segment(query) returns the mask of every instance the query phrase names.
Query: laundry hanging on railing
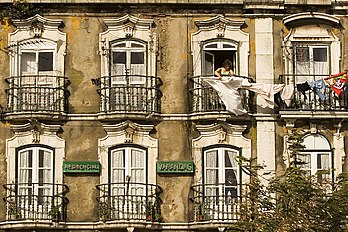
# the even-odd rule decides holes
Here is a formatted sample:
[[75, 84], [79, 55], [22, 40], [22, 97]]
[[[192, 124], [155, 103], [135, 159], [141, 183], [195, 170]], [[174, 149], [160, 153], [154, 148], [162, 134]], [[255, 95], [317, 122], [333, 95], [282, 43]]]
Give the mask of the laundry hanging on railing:
[[275, 106], [274, 101], [274, 94], [279, 92], [284, 88], [285, 84], [270, 84], [250, 83], [247, 78], [237, 77], [224, 77], [220, 80], [215, 77], [205, 78], [201, 78], [208, 84], [216, 91], [218, 95], [225, 105], [227, 110], [232, 113], [239, 115], [246, 114], [247, 112], [244, 108], [242, 102], [242, 97], [238, 89], [244, 89], [252, 91], [256, 93], [266, 101], [266, 107], [272, 108]]
[[347, 75], [347, 71], [346, 71], [333, 75], [332, 75], [326, 78], [324, 78], [325, 81], [335, 93], [339, 96], [340, 96], [343, 91], [343, 88], [345, 84], [348, 80]]
[[242, 97], [239, 91], [237, 90], [242, 87], [242, 82], [247, 82], [247, 80], [239, 77], [222, 77], [222, 80], [220, 80], [215, 77], [202, 77], [202, 81], [203, 80], [207, 83], [215, 90], [225, 106], [227, 111], [237, 115], [242, 115], [247, 113], [247, 111], [244, 107], [242, 101]]

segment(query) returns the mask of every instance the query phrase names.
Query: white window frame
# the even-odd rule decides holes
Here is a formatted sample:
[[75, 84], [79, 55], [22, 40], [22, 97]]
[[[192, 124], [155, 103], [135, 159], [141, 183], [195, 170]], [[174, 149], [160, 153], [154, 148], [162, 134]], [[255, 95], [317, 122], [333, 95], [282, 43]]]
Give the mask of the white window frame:
[[[110, 59], [110, 75], [113, 76], [123, 75], [125, 76], [129, 75], [131, 76], [129, 82], [131, 85], [135, 84], [141, 85], [145, 84], [145, 79], [141, 77], [136, 77], [136, 75], [142, 76], [146, 76], [147, 74], [146, 45], [144, 43], [133, 40], [120, 40], [122, 41], [112, 42], [111, 49], [111, 56], [113, 56], [112, 52], [125, 52], [126, 54], [126, 63], [123, 72], [119, 74], [114, 72], [112, 67], [113, 63], [112, 64], [112, 59]], [[144, 63], [142, 64], [143, 68], [143, 72], [141, 73], [137, 73], [136, 71], [132, 70], [132, 65], [131, 60], [132, 52], [143, 52], [144, 58]], [[127, 84], [127, 82], [124, 77], [114, 77], [112, 80], [112, 85]], [[127, 46], [123, 47], [117, 47], [117, 44], [123, 44], [123, 42]], [[140, 46], [141, 47], [133, 47], [130, 45], [135, 44], [136, 44]], [[135, 77], [132, 76], [135, 75]], [[116, 80], [119, 79], [121, 80]]]
[[[300, 43], [296, 43], [294, 47], [295, 51], [294, 54], [294, 58], [293, 73], [300, 75], [330, 75], [329, 70], [331, 70], [330, 53], [330, 47], [329, 45], [324, 43], [322, 44], [316, 44]], [[318, 61], [314, 61], [314, 49], [316, 49], [317, 48], [325, 48], [326, 50], [326, 58], [327, 58], [326, 62], [320, 62], [327, 67], [324, 69], [328, 71], [319, 70], [317, 66]], [[297, 60], [297, 55], [296, 48], [308, 48], [308, 54], [309, 58], [308, 62], [302, 62], [308, 64], [304, 64], [302, 65], [308, 65], [301, 70], [301, 65]], [[309, 79], [309, 77], [301, 78], [300, 77], [294, 82], [301, 83], [302, 83], [306, 81], [316, 81], [313, 79]]]
[[[311, 175], [316, 176], [316, 180], [320, 182], [322, 181], [322, 178], [318, 179], [318, 171], [327, 170], [322, 168], [318, 168], [318, 155], [328, 155], [328, 164], [325, 165], [329, 167], [328, 172], [329, 170], [329, 174], [319, 174], [322, 175], [327, 175], [328, 177], [327, 179], [329, 182], [333, 180], [334, 173], [333, 162], [333, 155], [332, 150], [329, 143], [325, 137], [319, 134], [311, 134], [304, 137], [303, 145], [306, 147], [301, 151], [297, 158], [301, 163], [304, 162], [304, 164], [297, 165], [303, 170], [306, 170], [310, 176]], [[303, 155], [309, 156], [309, 159], [304, 158]]]
[[[65, 155], [65, 140], [58, 137], [57, 133], [60, 129], [60, 125], [46, 125], [41, 123], [37, 126], [42, 129], [41, 133], [37, 132], [32, 129], [34, 125], [29, 123], [22, 125], [12, 125], [11, 128], [16, 134], [11, 138], [6, 140], [6, 146], [7, 174], [7, 183], [16, 183], [16, 155], [17, 149], [23, 147], [31, 145], [46, 147], [52, 147], [54, 150], [54, 170], [52, 174], [54, 177], [54, 184], [63, 184], [63, 162]], [[39, 143], [33, 143], [33, 140], [37, 140], [39, 136]]]
[[191, 49], [193, 61], [193, 76], [200, 76], [204, 74], [204, 66], [202, 63], [204, 60], [204, 54], [202, 44], [204, 44], [214, 40], [219, 40], [230, 41], [229, 43], [235, 45], [237, 49], [238, 57], [236, 57], [236, 66], [234, 71], [239, 75], [244, 76], [248, 76], [249, 56], [249, 34], [244, 32], [241, 28], [245, 23], [244, 21], [238, 21], [232, 20], [221, 15], [219, 15], [212, 18], [205, 20], [196, 20], [195, 23], [199, 30], [191, 35]]
[[[339, 38], [334, 34], [334, 27], [339, 25], [339, 18], [331, 15], [315, 12], [309, 13], [301, 13], [292, 15], [284, 18], [283, 23], [287, 28], [288, 34], [286, 34], [283, 40], [283, 53], [285, 73], [288, 74], [296, 74], [295, 63], [295, 59], [293, 47], [297, 44], [306, 44], [314, 47], [317, 46], [328, 46], [328, 63], [329, 67], [328, 74], [335, 74], [340, 72], [341, 51]], [[290, 80], [291, 83], [298, 80]]]
[[99, 139], [98, 148], [99, 160], [101, 164], [100, 184], [107, 184], [111, 181], [109, 173], [109, 153], [111, 148], [125, 146], [125, 144], [129, 144], [129, 147], [137, 147], [143, 149], [147, 151], [146, 160], [147, 165], [146, 167], [147, 171], [146, 184], [156, 184], [156, 164], [158, 157], [158, 140], [150, 136], [150, 133], [154, 127], [154, 125], [145, 125], [134, 123], [130, 121], [126, 121], [121, 123], [112, 125], [103, 125], [104, 129], [107, 134], [104, 138]]
[[[214, 64], [215, 56], [212, 52], [219, 51], [225, 51], [223, 52], [229, 51], [232, 53], [234, 52], [232, 59], [230, 59], [233, 63], [233, 71], [238, 75], [239, 65], [238, 45], [235, 41], [223, 39], [219, 39], [217, 40], [209, 41], [205, 41], [202, 48], [203, 52], [202, 53], [202, 66], [203, 64], [202, 70], [204, 75], [210, 75], [208, 74], [214, 75], [214, 71], [218, 68]], [[207, 69], [205, 60], [206, 54], [212, 55], [213, 59], [213, 61], [212, 70], [209, 70], [210, 73], [207, 74]], [[207, 46], [213, 45], [216, 44], [216, 48], [210, 48]], [[230, 46], [231, 47], [225, 48], [224, 49], [224, 45]], [[222, 67], [222, 63], [221, 63], [219, 67]]]
[[209, 188], [212, 188], [215, 186], [210, 183], [207, 183], [207, 169], [208, 171], [207, 162], [207, 153], [216, 151], [218, 161], [216, 169], [218, 177], [217, 185], [215, 187], [218, 190], [216, 196], [222, 196], [229, 197], [228, 189], [226, 187], [230, 188], [234, 187], [234, 184], [227, 185], [226, 174], [226, 170], [231, 170], [235, 172], [236, 181], [235, 185], [236, 195], [231, 197], [234, 198], [240, 196], [240, 190], [241, 170], [238, 164], [236, 158], [234, 161], [237, 166], [229, 168], [226, 168], [225, 158], [226, 152], [232, 152], [237, 154], [235, 158], [241, 155], [240, 149], [235, 147], [225, 146], [221, 146], [215, 147], [208, 147], [203, 149], [203, 177], [205, 188], [205, 194], [209, 194], [207, 193]]
[[[128, 182], [131, 183], [130, 189], [129, 190], [129, 194], [134, 195], [141, 195], [145, 194], [144, 185], [140, 184], [147, 184], [147, 154], [146, 149], [135, 146], [124, 144], [125, 145], [120, 145], [110, 149], [109, 173], [110, 183], [118, 183], [114, 188], [125, 188]], [[139, 152], [143, 155], [141, 161], [143, 165], [142, 167], [133, 167], [132, 164], [133, 155], [133, 151]], [[113, 159], [114, 153], [120, 151], [121, 151], [123, 156], [122, 160], [123, 164], [116, 167], [113, 166]], [[135, 180], [131, 173], [135, 170], [140, 170], [143, 172], [143, 176], [142, 180]], [[118, 169], [123, 171], [123, 179], [118, 181], [114, 179], [114, 171]], [[125, 192], [122, 193], [125, 194]]]

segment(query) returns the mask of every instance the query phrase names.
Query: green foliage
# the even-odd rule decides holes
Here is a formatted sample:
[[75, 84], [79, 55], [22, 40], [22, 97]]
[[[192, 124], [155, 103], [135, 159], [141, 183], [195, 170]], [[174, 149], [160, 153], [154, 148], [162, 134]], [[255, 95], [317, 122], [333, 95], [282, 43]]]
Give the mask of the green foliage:
[[[239, 215], [239, 220], [228, 229], [229, 232], [236, 232], [240, 231], [247, 232], [341, 232], [348, 231], [347, 225], [348, 211], [348, 174], [344, 173], [338, 176], [336, 183], [320, 182], [316, 182], [316, 176], [309, 176], [307, 172], [293, 165], [288, 168], [283, 175], [269, 180], [266, 187], [259, 181], [262, 177], [257, 175], [257, 170], [250, 171], [249, 169], [260, 168], [259, 166], [248, 165], [248, 159], [243, 159], [246, 166], [243, 170], [249, 170], [245, 173], [251, 174], [251, 181], [247, 189], [243, 191]], [[304, 148], [302, 144], [304, 135], [301, 131], [295, 130], [289, 137], [289, 149], [291, 157], [295, 158], [301, 151]], [[296, 158], [295, 161], [291, 164], [296, 164]]]
[[40, 9], [37, 8], [32, 5], [25, 0], [13, 0], [13, 3], [9, 6], [0, 11], [0, 19], [2, 22], [6, 19], [10, 21], [13, 19], [23, 19], [28, 18], [40, 13]]

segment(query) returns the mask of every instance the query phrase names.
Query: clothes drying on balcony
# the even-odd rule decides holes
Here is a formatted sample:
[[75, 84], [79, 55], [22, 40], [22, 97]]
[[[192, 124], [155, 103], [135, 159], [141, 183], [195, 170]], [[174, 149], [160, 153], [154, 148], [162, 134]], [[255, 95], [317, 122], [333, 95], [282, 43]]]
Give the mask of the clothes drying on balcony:
[[216, 77], [208, 78], [207, 77], [203, 78], [202, 79], [207, 83], [215, 90], [225, 106], [228, 111], [236, 115], [242, 115], [247, 113], [247, 111], [244, 107], [242, 103], [242, 97], [238, 89], [241, 88], [242, 84], [243, 81], [247, 80], [239, 77], [227, 77], [223, 76], [221, 80], [217, 79]]
[[201, 78], [205, 81], [218, 93], [218, 95], [226, 106], [226, 110], [237, 115], [241, 115], [247, 113], [242, 103], [241, 96], [238, 89], [244, 89], [252, 91], [256, 93], [265, 100], [265, 107], [273, 108], [275, 106], [274, 99], [274, 94], [282, 91], [285, 85], [283, 84], [271, 84], [251, 83], [245, 78], [237, 77], [222, 77], [221, 81], [215, 77], [207, 78]]
[[270, 108], [274, 108], [275, 105], [274, 100], [274, 94], [275, 94], [282, 91], [285, 85], [286, 84], [272, 84], [254, 83], [250, 83], [246, 81], [244, 81], [241, 87], [242, 88], [252, 91], [258, 94], [258, 96], [259, 96], [265, 100], [265, 105], [263, 106]]
[[348, 80], [347, 75], [347, 71], [346, 71], [339, 73], [331, 76], [324, 79], [325, 81], [335, 93], [339, 96], [340, 96], [343, 91], [343, 89], [345, 85]]
[[319, 80], [310, 82], [308, 82], [308, 84], [313, 91], [317, 94], [320, 99], [324, 101], [327, 97], [326, 98], [325, 91], [326, 87], [325, 82], [323, 79]]

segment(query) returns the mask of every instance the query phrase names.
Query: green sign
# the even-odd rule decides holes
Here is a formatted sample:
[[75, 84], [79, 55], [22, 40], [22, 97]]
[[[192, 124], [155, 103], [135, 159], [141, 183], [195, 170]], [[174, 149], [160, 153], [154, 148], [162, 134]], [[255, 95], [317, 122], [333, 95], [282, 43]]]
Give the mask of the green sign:
[[63, 164], [63, 172], [66, 173], [100, 173], [100, 163], [97, 161], [64, 161]]
[[194, 163], [191, 161], [158, 161], [157, 164], [157, 173], [160, 174], [166, 173], [168, 174], [172, 173], [173, 174], [177, 173], [178, 174], [193, 174], [194, 172]]

